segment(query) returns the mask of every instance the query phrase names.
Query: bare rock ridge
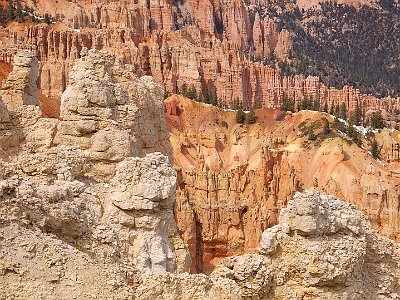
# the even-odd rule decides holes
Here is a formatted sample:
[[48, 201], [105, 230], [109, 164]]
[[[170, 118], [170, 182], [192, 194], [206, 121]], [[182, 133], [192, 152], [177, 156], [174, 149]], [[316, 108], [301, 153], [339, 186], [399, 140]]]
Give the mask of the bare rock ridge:
[[201, 275], [179, 275], [163, 274], [145, 280], [136, 293], [138, 299], [290, 299], [398, 299], [400, 295], [400, 248], [396, 243], [379, 235], [370, 225], [368, 219], [352, 205], [313, 190], [308, 190], [302, 193], [298, 193], [288, 203], [287, 207], [281, 210], [278, 225], [268, 229], [263, 233], [258, 254], [246, 254], [225, 259], [208, 277]]
[[[31, 299], [131, 299], [135, 288], [145, 277], [165, 272], [181, 272], [187, 270], [190, 260], [185, 246], [179, 236], [173, 216], [173, 207], [176, 185], [176, 174], [169, 163], [168, 134], [163, 113], [162, 90], [151, 78], [137, 78], [130, 69], [123, 66], [110, 54], [90, 50], [83, 54], [81, 59], [75, 62], [73, 77], [62, 99], [62, 120], [43, 118], [38, 107], [21, 102], [4, 104], [0, 99], [0, 298]], [[15, 81], [13, 86], [18, 87], [26, 78], [11, 76], [22, 82]]]

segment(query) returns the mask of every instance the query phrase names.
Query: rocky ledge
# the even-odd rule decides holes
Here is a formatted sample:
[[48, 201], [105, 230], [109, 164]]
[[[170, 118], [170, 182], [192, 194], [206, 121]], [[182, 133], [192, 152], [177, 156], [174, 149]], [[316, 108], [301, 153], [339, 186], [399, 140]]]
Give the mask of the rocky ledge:
[[266, 230], [262, 236], [258, 254], [246, 254], [225, 259], [209, 276], [181, 274], [177, 276], [165, 274], [148, 279], [138, 288], [137, 299], [399, 299], [400, 295], [400, 247], [392, 241], [379, 235], [370, 225], [368, 219], [352, 205], [313, 190], [308, 190], [302, 193], [297, 193], [285, 209], [281, 211], [279, 224]]

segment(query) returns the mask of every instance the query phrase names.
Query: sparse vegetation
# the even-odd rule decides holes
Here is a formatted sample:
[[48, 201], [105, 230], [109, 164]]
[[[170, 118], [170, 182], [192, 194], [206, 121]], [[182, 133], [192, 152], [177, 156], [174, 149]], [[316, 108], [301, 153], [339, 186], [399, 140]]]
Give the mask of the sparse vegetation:
[[[33, 14], [34, 10], [26, 5], [22, 9], [21, 0], [8, 0], [7, 2], [7, 6], [6, 8], [0, 7], [0, 25], [4, 25], [8, 22], [12, 21], [23, 22], [25, 18], [29, 16], [29, 14]], [[32, 18], [33, 21], [38, 21], [34, 18]]]
[[371, 127], [375, 129], [383, 129], [386, 125], [382, 115], [381, 111], [377, 111], [373, 113], [372, 113], [371, 117], [370, 122]]
[[236, 113], [236, 122], [239, 124], [244, 124], [244, 123], [246, 119], [246, 115], [243, 110], [242, 108], [239, 108]]
[[295, 104], [293, 99], [289, 97], [285, 94], [283, 96], [282, 103], [280, 109], [280, 110], [285, 111], [295, 112]]
[[381, 147], [379, 147], [379, 145], [375, 139], [374, 139], [371, 145], [371, 153], [373, 158], [375, 159], [379, 159], [380, 157], [381, 151]]
[[250, 111], [247, 116], [247, 122], [248, 124], [252, 124], [256, 123], [257, 118], [256, 118], [254, 109], [252, 108], [251, 107]]
[[[293, 42], [293, 47], [288, 60], [278, 61], [275, 57], [271, 56], [266, 63], [272, 65], [278, 64], [281, 71], [281, 76], [291, 76], [298, 74], [317, 76], [326, 84], [333, 87], [340, 88], [346, 85], [353, 86], [360, 89], [362, 93], [371, 94], [379, 97], [400, 95], [400, 86], [397, 81], [400, 70], [400, 39], [400, 10], [398, 1], [381, 0], [374, 6], [365, 5], [357, 9], [350, 5], [338, 4], [333, 1], [321, 2], [320, 8], [313, 8], [306, 10], [301, 10], [294, 4], [294, 0], [277, 0], [264, 2], [255, 6], [250, 19], [254, 22], [254, 15], [256, 11], [262, 18], [273, 18], [277, 24], [278, 30], [285, 29], [290, 31]], [[254, 60], [260, 59], [254, 56]]]

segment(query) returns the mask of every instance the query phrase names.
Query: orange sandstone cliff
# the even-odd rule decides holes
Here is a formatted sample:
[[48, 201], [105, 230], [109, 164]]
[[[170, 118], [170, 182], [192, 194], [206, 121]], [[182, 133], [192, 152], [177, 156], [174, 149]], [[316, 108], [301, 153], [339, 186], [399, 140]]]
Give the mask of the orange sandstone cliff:
[[225, 105], [230, 105], [235, 98], [239, 98], [247, 106], [253, 103], [264, 104], [270, 107], [278, 108], [285, 93], [297, 102], [307, 96], [320, 101], [321, 105], [344, 102], [351, 111], [358, 103], [368, 110], [383, 110], [390, 112], [400, 107], [400, 99], [378, 99], [370, 95], [364, 95], [352, 87], [345, 87], [341, 90], [330, 88], [321, 83], [317, 77], [306, 77], [299, 75], [282, 79], [278, 68], [263, 64], [273, 56], [282, 59], [288, 57], [292, 48], [291, 35], [286, 29], [278, 29], [273, 20], [257, 13], [253, 16], [250, 9], [255, 1], [245, 4], [243, 0], [227, 1], [201, 1], [187, 0], [182, 5], [175, 1], [116, 1], [106, 0], [86, 1], [80, 0], [71, 2], [60, 0], [57, 7], [44, 0], [38, 0], [35, 9], [35, 14], [42, 18], [46, 13], [51, 16], [53, 24], [25, 22], [21, 23], [10, 23], [0, 31], [0, 60], [12, 63], [12, 58], [18, 48], [34, 49], [41, 63], [39, 83], [44, 96], [49, 97], [51, 101], [60, 97], [68, 83], [68, 74], [74, 61], [78, 58], [83, 47], [108, 50], [114, 53], [125, 63], [133, 65], [139, 75], [151, 75], [170, 92], [175, 92], [185, 83], [213, 96]]
[[[292, 114], [265, 108], [256, 111], [257, 121], [254, 125], [240, 125], [235, 122], [235, 112], [226, 111], [192, 101], [180, 96], [171, 96], [165, 103], [175, 165], [178, 170], [178, 187], [175, 208], [177, 224], [184, 241], [188, 244], [193, 258], [192, 271], [210, 272], [220, 259], [235, 254], [254, 251], [264, 230], [277, 223], [279, 212], [296, 191], [312, 188], [331, 194], [353, 203], [368, 215], [376, 229], [396, 241], [400, 237], [399, 210], [399, 191], [400, 175], [398, 171], [399, 163], [394, 160], [391, 153], [391, 145], [399, 141], [399, 131], [391, 132], [384, 130], [374, 135], [382, 147], [382, 161], [374, 160], [368, 150], [368, 142], [364, 139], [364, 149], [342, 137], [334, 127], [332, 117], [323, 113], [307, 111]], [[323, 130], [324, 118], [330, 123], [330, 134], [324, 135]], [[318, 138], [312, 142], [305, 133], [311, 128]]]

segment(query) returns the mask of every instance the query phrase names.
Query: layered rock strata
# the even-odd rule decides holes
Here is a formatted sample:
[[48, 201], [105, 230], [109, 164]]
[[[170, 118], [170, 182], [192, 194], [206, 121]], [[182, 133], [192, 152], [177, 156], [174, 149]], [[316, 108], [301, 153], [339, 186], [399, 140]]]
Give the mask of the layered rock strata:
[[370, 225], [367, 217], [355, 209], [353, 205], [345, 203], [332, 196], [328, 196], [312, 190], [298, 193], [288, 203], [287, 207], [280, 211], [279, 224], [263, 232], [258, 254], [248, 254], [225, 259], [208, 278], [203, 275], [162, 275], [148, 279], [136, 291], [137, 299], [255, 299], [341, 299], [345, 298], [356, 299], [396, 299], [400, 297], [400, 248], [396, 243], [379, 235]]
[[19, 104], [7, 108], [0, 99], [0, 298], [33, 299], [131, 299], [135, 289], [145, 277], [166, 272], [181, 272], [187, 270], [190, 260], [185, 246], [179, 236], [173, 216], [173, 207], [176, 185], [176, 174], [169, 163], [168, 134], [163, 113], [162, 90], [150, 77], [137, 78], [129, 67], [125, 67], [117, 61], [113, 55], [92, 50], [81, 54], [82, 58], [76, 61], [70, 82], [62, 98], [61, 120], [43, 118], [38, 106]]

